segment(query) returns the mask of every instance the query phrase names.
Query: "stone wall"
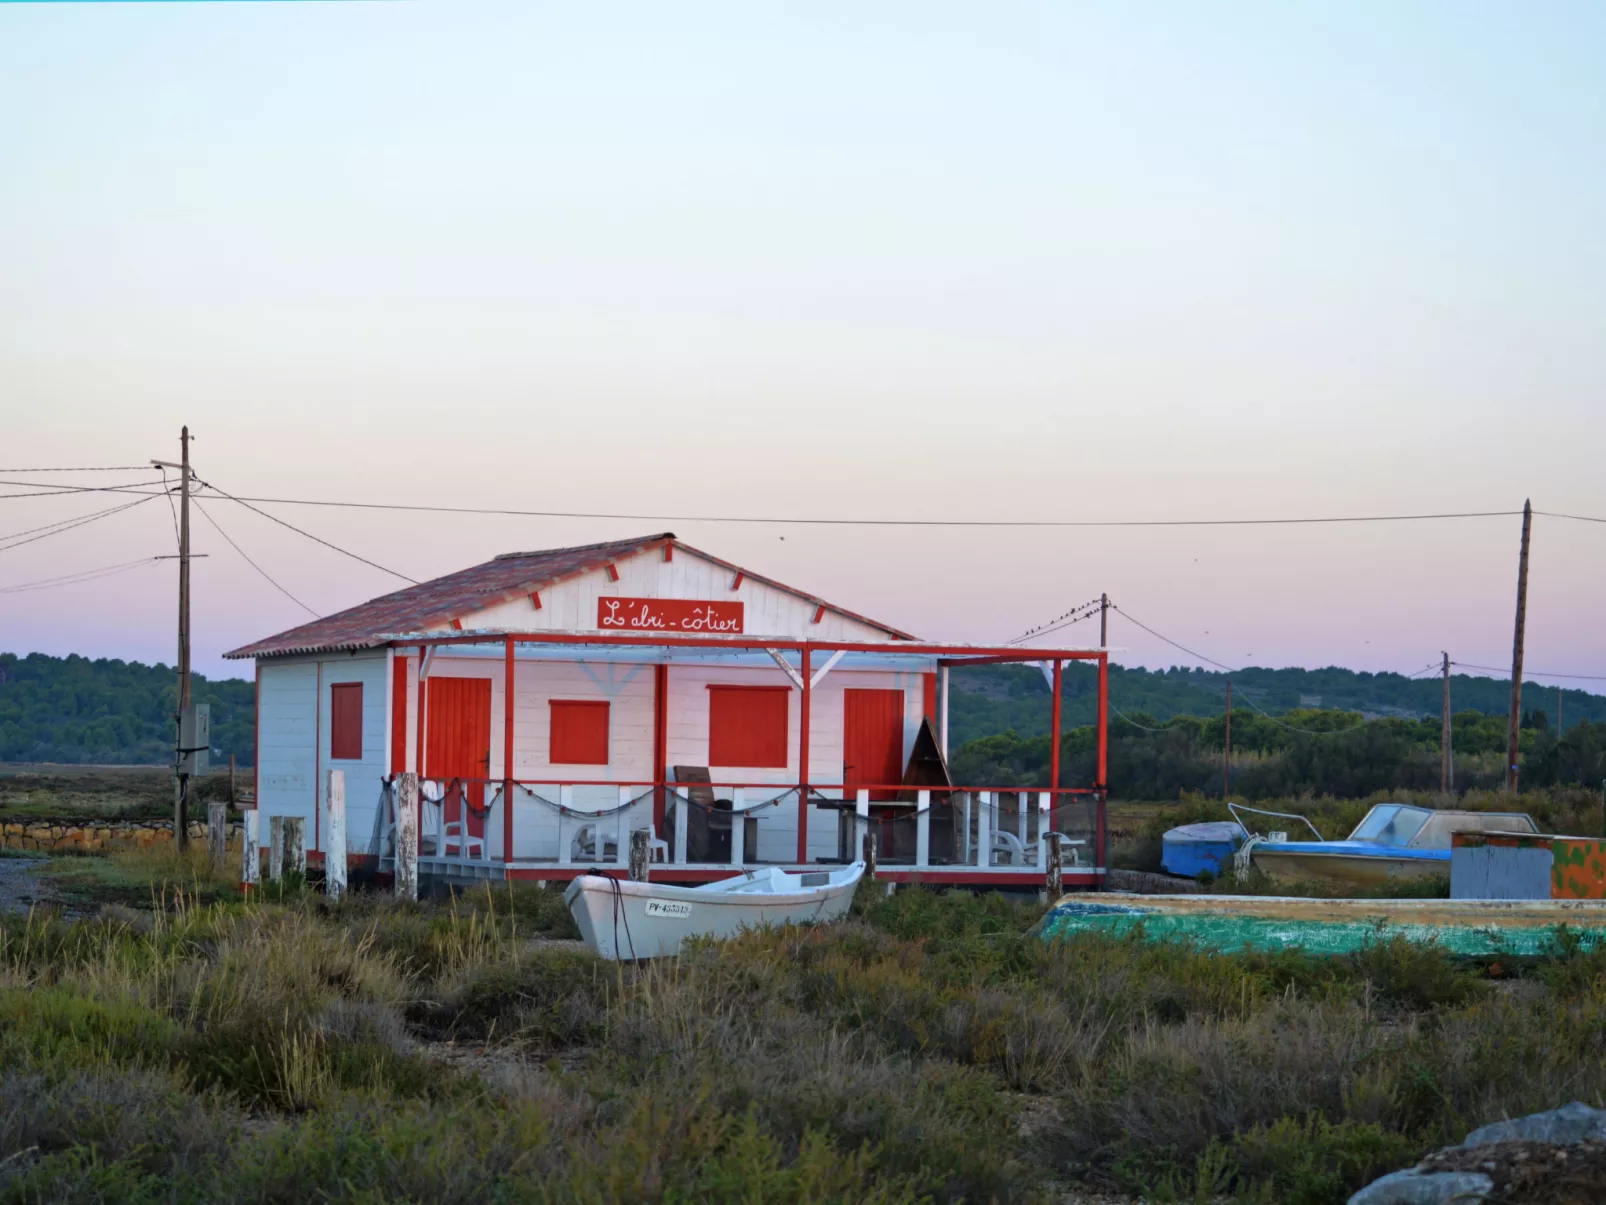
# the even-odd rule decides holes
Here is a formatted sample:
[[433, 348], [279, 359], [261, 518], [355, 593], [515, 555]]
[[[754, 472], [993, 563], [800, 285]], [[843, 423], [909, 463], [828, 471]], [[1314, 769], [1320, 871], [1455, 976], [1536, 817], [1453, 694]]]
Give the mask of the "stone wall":
[[[131, 821], [113, 821], [101, 819], [81, 821], [7, 821], [0, 824], [0, 849], [46, 852], [94, 852], [117, 849], [134, 849], [172, 843], [174, 834], [174, 822], [169, 820]], [[204, 846], [208, 837], [205, 820], [189, 824], [190, 841]], [[227, 827], [227, 841], [237, 846], [241, 831], [240, 821], [230, 821]]]

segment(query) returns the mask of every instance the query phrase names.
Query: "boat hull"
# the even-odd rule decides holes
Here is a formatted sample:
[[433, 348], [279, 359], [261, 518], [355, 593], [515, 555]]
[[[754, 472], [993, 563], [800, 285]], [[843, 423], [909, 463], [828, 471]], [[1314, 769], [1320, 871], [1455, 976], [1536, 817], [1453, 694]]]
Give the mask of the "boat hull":
[[1062, 901], [1045, 919], [1041, 932], [1048, 940], [1092, 931], [1120, 937], [1140, 931], [1145, 940], [1178, 940], [1216, 951], [1301, 949], [1316, 955], [1346, 954], [1395, 938], [1433, 944], [1453, 954], [1472, 957], [1551, 956], [1565, 947], [1556, 930], [1562, 925], [1592, 947], [1606, 944], [1606, 900], [1545, 900], [1541, 901], [1386, 899], [1330, 899], [1196, 895], [1146, 896], [1112, 892]]
[[1299, 843], [1290, 843], [1283, 845], [1256, 845], [1251, 855], [1254, 866], [1273, 880], [1287, 882], [1315, 879], [1358, 885], [1375, 885], [1449, 874], [1449, 858], [1423, 857], [1423, 851], [1395, 854], [1353, 853], [1299, 849]]
[[[827, 876], [827, 883], [790, 890], [760, 890], [764, 882], [756, 872], [700, 888], [619, 880], [583, 874], [569, 885], [565, 899], [587, 946], [604, 959], [628, 961], [677, 955], [687, 939], [695, 937], [729, 938], [750, 929], [798, 923], [836, 921], [848, 913], [863, 868], [859, 864]], [[811, 876], [785, 876], [774, 877], [793, 882]]]

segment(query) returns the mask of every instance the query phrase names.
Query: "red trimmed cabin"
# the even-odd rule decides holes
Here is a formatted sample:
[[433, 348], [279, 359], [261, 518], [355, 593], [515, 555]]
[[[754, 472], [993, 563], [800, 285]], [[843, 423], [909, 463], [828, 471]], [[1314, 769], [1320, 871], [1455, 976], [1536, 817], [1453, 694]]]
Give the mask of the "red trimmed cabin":
[[[651, 830], [655, 879], [703, 882], [759, 861], [797, 868], [853, 858], [867, 825], [878, 831], [881, 876], [890, 880], [1042, 887], [1046, 877], [1046, 832], [1063, 834], [1066, 886], [1098, 887], [1104, 878], [1104, 767], [1107, 659], [1103, 650], [994, 648], [928, 642], [697, 550], [665, 533], [580, 547], [516, 553], [379, 598], [225, 654], [256, 660], [258, 816], [303, 816], [315, 860], [324, 844], [328, 771], [346, 776], [348, 856], [387, 867], [397, 774], [421, 775], [421, 877], [564, 880], [593, 865], [623, 871], [632, 829]], [[1038, 662], [1057, 687], [1064, 660], [1095, 661], [1099, 671], [1098, 782], [1031, 790], [951, 782], [946, 765], [948, 669], [956, 664]]]

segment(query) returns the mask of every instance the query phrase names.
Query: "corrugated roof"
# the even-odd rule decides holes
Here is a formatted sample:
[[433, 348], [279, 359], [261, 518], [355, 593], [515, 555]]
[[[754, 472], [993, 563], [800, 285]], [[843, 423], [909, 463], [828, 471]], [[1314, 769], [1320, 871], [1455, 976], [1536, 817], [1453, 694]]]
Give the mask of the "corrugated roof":
[[396, 633], [420, 633], [447, 626], [455, 619], [556, 585], [561, 582], [670, 543], [713, 562], [743, 572], [746, 577], [816, 603], [838, 613], [879, 628], [898, 639], [915, 639], [906, 633], [836, 607], [815, 596], [791, 588], [685, 545], [666, 532], [637, 538], [556, 549], [502, 554], [487, 562], [386, 595], [225, 653], [225, 658], [237, 659], [368, 648], [383, 645]]

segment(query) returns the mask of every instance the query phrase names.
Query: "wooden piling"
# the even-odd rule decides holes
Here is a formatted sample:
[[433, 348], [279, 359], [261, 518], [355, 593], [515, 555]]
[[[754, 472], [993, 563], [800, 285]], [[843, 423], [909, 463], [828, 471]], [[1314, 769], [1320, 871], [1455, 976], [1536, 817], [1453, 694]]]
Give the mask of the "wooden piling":
[[394, 884], [395, 896], [413, 901], [418, 898], [418, 779], [415, 772], [404, 772], [398, 778], [398, 800], [395, 833], [395, 865]]
[[300, 817], [286, 817], [284, 831], [284, 854], [286, 871], [297, 873], [304, 877], [307, 870], [307, 864], [305, 834], [305, 820]]
[[228, 802], [220, 800], [215, 800], [208, 803], [208, 847], [210, 864], [215, 869], [220, 868], [225, 864]]
[[877, 844], [874, 830], [864, 833], [862, 847], [862, 858], [865, 864], [865, 877], [871, 881], [875, 881], [877, 874]]
[[268, 875], [271, 882], [282, 881], [285, 855], [285, 817], [276, 815], [269, 818], [269, 850]]
[[325, 889], [329, 899], [338, 900], [345, 894], [347, 879], [346, 815], [344, 773], [340, 770], [329, 770], [328, 774], [327, 797], [327, 826], [325, 856]]
[[1061, 837], [1058, 832], [1049, 832], [1042, 837], [1047, 843], [1047, 887], [1048, 901], [1051, 905], [1058, 901], [1063, 892], [1062, 881], [1062, 860]]
[[631, 881], [642, 882], [649, 882], [650, 870], [650, 833], [643, 829], [637, 829], [630, 832], [629, 845], [629, 861], [628, 876]]
[[242, 808], [242, 893], [247, 894], [258, 887], [260, 876], [260, 853], [258, 841], [258, 810], [254, 807]]

